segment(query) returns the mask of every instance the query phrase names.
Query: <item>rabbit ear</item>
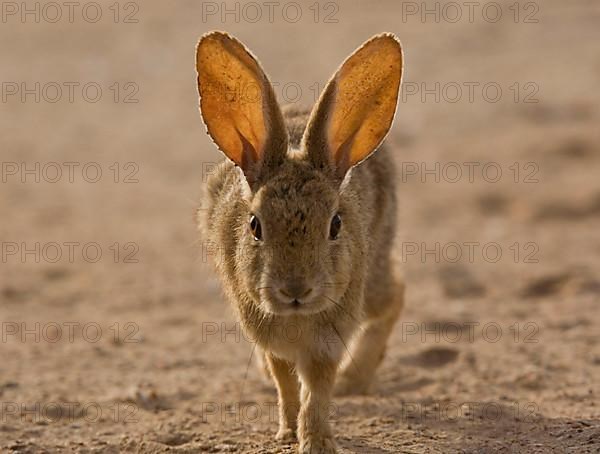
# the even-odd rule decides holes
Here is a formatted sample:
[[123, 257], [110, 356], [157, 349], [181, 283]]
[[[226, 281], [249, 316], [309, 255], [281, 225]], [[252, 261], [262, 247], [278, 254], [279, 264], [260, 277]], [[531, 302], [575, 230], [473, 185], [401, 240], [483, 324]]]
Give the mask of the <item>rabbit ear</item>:
[[281, 111], [278, 105], [270, 82], [257, 61], [238, 40], [222, 32], [211, 32], [201, 38], [198, 44], [196, 62], [201, 113], [209, 134], [222, 152], [242, 169], [249, 183], [255, 182], [264, 169], [276, 166], [282, 161], [287, 151], [287, 135]]
[[403, 69], [403, 56], [400, 43], [393, 34], [382, 34], [372, 38], [364, 44], [347, 59], [329, 82], [323, 92], [311, 115], [303, 140], [309, 157], [315, 166], [322, 168], [331, 167], [339, 178], [343, 178], [349, 169], [367, 158], [381, 143], [390, 129], [396, 110]]

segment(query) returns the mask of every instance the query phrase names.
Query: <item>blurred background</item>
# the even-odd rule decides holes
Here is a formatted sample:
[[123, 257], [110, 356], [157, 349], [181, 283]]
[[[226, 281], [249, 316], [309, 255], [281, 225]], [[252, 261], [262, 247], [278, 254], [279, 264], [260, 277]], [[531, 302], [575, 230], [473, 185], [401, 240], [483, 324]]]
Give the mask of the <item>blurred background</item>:
[[207, 2], [180, 0], [173, 2], [1, 2], [0, 37], [2, 99], [0, 213], [0, 450], [10, 452], [294, 452], [295, 446], [276, 443], [275, 390], [251, 361], [252, 345], [244, 339], [214, 277], [193, 220], [206, 174], [222, 158], [205, 133], [199, 116], [194, 60], [197, 37], [213, 29], [225, 30], [242, 40], [261, 61], [281, 102], [310, 106], [340, 63], [368, 37], [384, 31], [396, 32], [405, 50], [404, 90], [389, 143], [399, 168], [400, 235], [394, 249], [407, 281], [406, 307], [371, 395], [337, 399], [332, 418], [342, 452], [598, 452], [600, 436], [600, 273], [600, 90], [600, 4], [595, 0], [466, 2], [427, 1]]

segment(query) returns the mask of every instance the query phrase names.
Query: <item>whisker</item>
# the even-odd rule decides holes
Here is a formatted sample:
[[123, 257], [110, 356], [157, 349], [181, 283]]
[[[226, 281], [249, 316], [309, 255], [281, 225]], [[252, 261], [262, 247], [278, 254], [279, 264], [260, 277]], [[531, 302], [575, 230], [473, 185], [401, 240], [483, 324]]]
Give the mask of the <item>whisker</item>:
[[342, 305], [326, 295], [324, 295], [325, 297], [346, 314], [354, 321], [360, 326], [361, 322], [352, 314], [345, 308]]
[[[266, 320], [268, 324], [269, 320], [269, 318], [268, 314], [262, 313], [259, 312], [260, 318], [260, 320], [258, 324], [256, 329], [257, 337], [254, 341], [255, 344], [258, 343], [258, 339], [261, 335], [261, 328], [263, 324]], [[269, 329], [268, 328], [267, 337], [268, 341], [271, 334], [271, 330]]]
[[332, 328], [335, 332], [339, 338], [348, 354], [353, 365], [353, 366], [358, 374], [360, 374], [360, 372], [354, 360], [354, 359], [349, 350], [343, 339], [339, 333], [333, 322], [332, 321], [331, 326]]
[[243, 381], [241, 386], [240, 393], [239, 404], [241, 405], [243, 397], [244, 392], [244, 388], [248, 373], [249, 369], [256, 346], [256, 342], [254, 342], [252, 347], [247, 365], [245, 372]]

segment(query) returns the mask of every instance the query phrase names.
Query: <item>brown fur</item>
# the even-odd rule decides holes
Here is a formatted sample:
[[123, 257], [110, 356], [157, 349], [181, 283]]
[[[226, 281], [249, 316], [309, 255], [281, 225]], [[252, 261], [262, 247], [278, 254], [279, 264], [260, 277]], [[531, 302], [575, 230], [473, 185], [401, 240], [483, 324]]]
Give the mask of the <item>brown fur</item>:
[[[372, 142], [383, 138], [366, 137], [362, 151], [355, 142], [349, 142], [347, 154], [328, 161], [326, 136], [328, 111], [337, 108], [326, 98], [336, 92], [330, 85], [313, 113], [292, 107], [283, 109], [286, 130], [268, 129], [271, 143], [287, 143], [281, 159], [274, 165], [258, 161], [251, 170], [225, 159], [207, 181], [204, 206], [198, 220], [205, 236], [218, 250], [216, 264], [228, 297], [232, 301], [244, 328], [265, 352], [268, 367], [277, 384], [280, 407], [280, 428], [277, 438], [299, 436], [301, 453], [335, 453], [335, 445], [327, 420], [332, 389], [338, 375], [338, 389], [341, 393], [366, 391], [383, 356], [387, 339], [402, 307], [403, 286], [395, 277], [391, 254], [396, 228], [395, 172], [392, 159], [383, 147], [368, 159]], [[298, 311], [282, 301], [277, 291], [293, 284], [313, 288]], [[257, 215], [262, 225], [264, 241], [255, 241], [248, 226], [251, 215]], [[343, 225], [339, 237], [333, 241], [328, 236], [331, 217], [338, 212]], [[337, 370], [345, 357], [349, 359], [339, 374]], [[346, 176], [347, 169], [364, 160]], [[360, 158], [352, 158], [358, 148]]]

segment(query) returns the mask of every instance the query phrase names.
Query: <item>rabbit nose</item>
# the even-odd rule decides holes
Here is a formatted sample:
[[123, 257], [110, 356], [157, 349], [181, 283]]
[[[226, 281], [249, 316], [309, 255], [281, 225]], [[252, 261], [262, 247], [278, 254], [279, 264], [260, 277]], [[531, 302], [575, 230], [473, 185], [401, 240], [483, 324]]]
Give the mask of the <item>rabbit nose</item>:
[[280, 288], [279, 291], [284, 296], [293, 300], [293, 302], [298, 302], [299, 304], [299, 299], [307, 297], [312, 292], [312, 288], [309, 287], [304, 284], [300, 283], [290, 283], [285, 286]]

